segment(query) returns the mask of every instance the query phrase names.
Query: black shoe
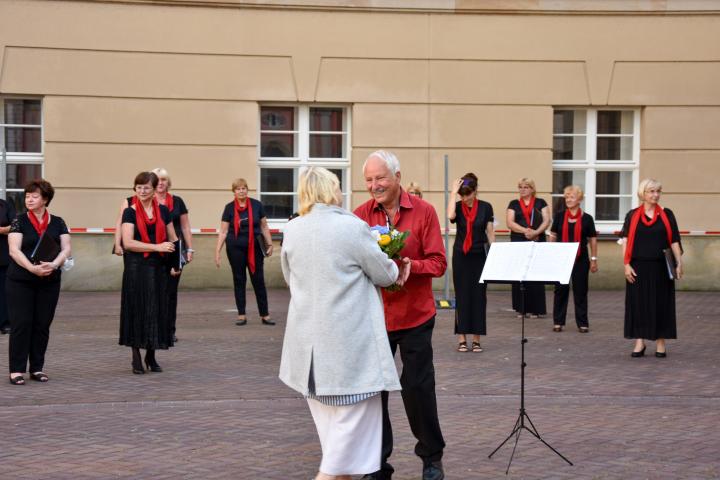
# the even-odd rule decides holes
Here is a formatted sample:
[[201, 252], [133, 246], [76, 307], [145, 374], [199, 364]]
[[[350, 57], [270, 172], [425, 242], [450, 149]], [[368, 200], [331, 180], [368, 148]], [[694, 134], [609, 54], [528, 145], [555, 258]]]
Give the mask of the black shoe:
[[235, 325], [238, 326], [243, 326], [247, 324], [247, 319], [244, 319], [240, 320], [240, 319], [236, 321]]
[[666, 352], [660, 352], [656, 351], [655, 354], [656, 357], [660, 358], [664, 358], [668, 355], [667, 354]]
[[133, 374], [144, 374], [145, 372], [144, 367], [143, 369], [142, 361], [140, 353], [139, 348], [134, 348], [133, 346], [132, 351], [132, 370]]
[[178, 342], [178, 338], [174, 335], [173, 336], [173, 343], [177, 343]]
[[364, 475], [361, 479], [362, 480], [391, 480], [391, 474], [386, 474], [382, 471], [376, 471], [376, 472]]
[[578, 327], [579, 332], [582, 333], [587, 333], [589, 332], [589, 328], [584, 326], [580, 327]]
[[445, 476], [441, 461], [438, 461], [429, 463], [424, 466], [423, 471], [422, 480], [444, 480]]
[[5, 326], [5, 327], [0, 328], [0, 334], [10, 334], [11, 329], [10, 328], [9, 326]]
[[157, 362], [155, 358], [155, 350], [146, 350], [145, 363], [147, 367], [148, 371], [154, 372], [158, 373], [164, 371], [161, 367]]
[[631, 357], [636, 358], [643, 357], [646, 349], [646, 346], [643, 346], [642, 350], [635, 352], [634, 350], [631, 354]]
[[276, 325], [276, 322], [275, 322], [268, 317], [263, 318], [261, 317], [262, 324], [267, 325]]

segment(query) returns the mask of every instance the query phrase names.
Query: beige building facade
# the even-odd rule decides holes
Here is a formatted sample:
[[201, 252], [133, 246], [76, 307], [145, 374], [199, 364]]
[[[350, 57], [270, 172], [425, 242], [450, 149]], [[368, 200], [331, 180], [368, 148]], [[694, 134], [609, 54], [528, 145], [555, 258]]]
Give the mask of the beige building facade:
[[[450, 179], [471, 171], [479, 175], [480, 196], [494, 206], [498, 231], [506, 232], [505, 211], [521, 176], [535, 178], [540, 196], [557, 204], [563, 186], [578, 183], [587, 191], [584, 210], [594, 215], [600, 232], [600, 272], [591, 279], [595, 288], [623, 285], [620, 248], [615, 235], [628, 209], [636, 204], [635, 187], [640, 179], [651, 176], [663, 182], [662, 204], [675, 212], [684, 233], [687, 275], [680, 288], [720, 289], [720, 0], [536, 1], [449, 0], [86, 1], [0, 0], [0, 127], [6, 167], [0, 187], [7, 198], [21, 206], [23, 182], [42, 174], [58, 189], [51, 208], [72, 227], [77, 268], [65, 276], [66, 289], [118, 289], [123, 262], [110, 254], [111, 233], [121, 200], [130, 194], [135, 173], [162, 165], [171, 173], [174, 192], [188, 203], [198, 256], [182, 280], [185, 287], [214, 288], [231, 285], [228, 266], [218, 272], [213, 264], [214, 235], [234, 177], [247, 178], [252, 195], [264, 201], [272, 227], [279, 232], [296, 205], [295, 190], [299, 168], [321, 164], [339, 173], [348, 209], [367, 200], [362, 173], [363, 160], [376, 148], [392, 150], [401, 158], [403, 182], [417, 181], [440, 216], [444, 217], [444, 159], [447, 155]], [[269, 260], [268, 282], [278, 286], [282, 282], [276, 257]]]

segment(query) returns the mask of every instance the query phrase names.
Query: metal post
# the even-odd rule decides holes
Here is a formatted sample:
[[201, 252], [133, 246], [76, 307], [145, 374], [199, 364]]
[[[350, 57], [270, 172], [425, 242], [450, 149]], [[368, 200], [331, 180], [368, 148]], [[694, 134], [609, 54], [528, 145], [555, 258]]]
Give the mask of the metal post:
[[0, 156], [0, 198], [6, 199], [6, 189], [7, 185], [6, 178], [7, 166], [6, 151], [4, 145], [2, 149], [2, 153]]
[[[448, 207], [449, 197], [448, 186], [449, 188], [449, 164], [447, 153], [444, 157], [444, 186], [445, 210], [444, 214], [445, 220], [445, 230], [444, 234], [446, 259], [448, 263], [450, 262], [449, 241], [449, 220], [446, 213]], [[444, 299], [449, 301], [450, 297], [449, 288], [449, 277], [448, 270], [446, 268], [444, 282]]]

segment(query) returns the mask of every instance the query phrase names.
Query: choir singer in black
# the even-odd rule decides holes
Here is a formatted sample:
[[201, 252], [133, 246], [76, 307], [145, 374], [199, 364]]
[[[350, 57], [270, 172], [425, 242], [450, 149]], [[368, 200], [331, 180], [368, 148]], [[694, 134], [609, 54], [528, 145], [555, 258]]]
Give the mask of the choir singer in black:
[[[597, 257], [597, 234], [593, 217], [583, 212], [580, 206], [584, 194], [581, 188], [575, 184], [564, 188], [564, 194], [565, 208], [554, 215], [553, 223], [551, 228], [550, 241], [580, 243], [571, 276], [571, 283], [567, 285], [557, 284], [554, 290], [554, 299], [553, 312], [554, 324], [553, 331], [560, 333], [565, 325], [570, 288], [572, 285], [575, 314], [575, 318], [578, 329], [581, 333], [589, 333], [588, 312], [588, 296], [589, 272], [594, 273], [598, 271]], [[590, 247], [590, 256], [588, 256], [588, 243]]]

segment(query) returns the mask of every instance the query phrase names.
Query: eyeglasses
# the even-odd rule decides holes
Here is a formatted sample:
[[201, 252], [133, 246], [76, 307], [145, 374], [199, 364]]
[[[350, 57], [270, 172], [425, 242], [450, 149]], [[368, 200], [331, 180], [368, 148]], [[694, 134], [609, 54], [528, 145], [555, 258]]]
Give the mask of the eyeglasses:
[[149, 192], [153, 190], [154, 188], [150, 186], [137, 185], [136, 187], [135, 185], [135, 190], [139, 192]]

